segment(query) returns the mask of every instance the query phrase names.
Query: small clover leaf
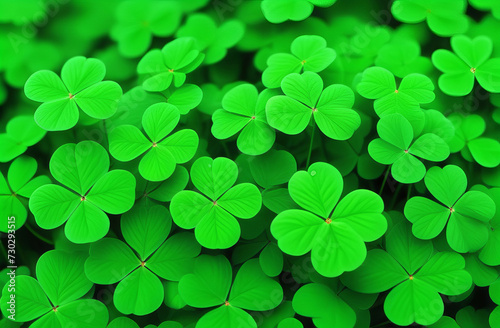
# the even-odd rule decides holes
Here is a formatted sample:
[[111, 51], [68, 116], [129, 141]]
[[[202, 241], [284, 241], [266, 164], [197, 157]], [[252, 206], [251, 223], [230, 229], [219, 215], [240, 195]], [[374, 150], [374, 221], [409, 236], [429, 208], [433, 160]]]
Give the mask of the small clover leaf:
[[[97, 300], [82, 298], [93, 286], [92, 282], [85, 277], [84, 270], [84, 264], [85, 258], [59, 250], [53, 250], [45, 253], [40, 257], [36, 265], [37, 280], [29, 276], [17, 276], [15, 290], [16, 311], [15, 322], [26, 322], [34, 320], [33, 327], [47, 328], [75, 326], [83, 328], [106, 328], [108, 321], [108, 311], [105, 305]], [[11, 292], [8, 284], [4, 287], [0, 304], [2, 312], [5, 316], [11, 315], [7, 311], [10, 307], [9, 303]]]
[[65, 228], [66, 237], [73, 243], [87, 243], [96, 241], [104, 237], [108, 232], [110, 224], [109, 219], [105, 212], [112, 214], [120, 214], [129, 210], [134, 202], [135, 178], [130, 172], [122, 170], [113, 170], [108, 172], [109, 166], [109, 156], [103, 147], [94, 141], [84, 141], [77, 144], [66, 144], [58, 148], [53, 154], [49, 165], [52, 176], [64, 186], [49, 184], [40, 187], [33, 192], [29, 202], [29, 207], [33, 214], [38, 225], [44, 229], [53, 229], [59, 227], [67, 221]]
[[161, 50], [157, 49], [152, 50], [144, 55], [138, 64], [137, 72], [145, 77], [142, 86], [147, 91], [154, 92], [158, 92], [166, 90], [173, 83], [177, 88], [182, 86], [186, 79], [186, 75], [196, 69], [202, 62], [205, 56], [204, 54], [197, 50], [195, 39], [188, 37], [182, 37], [168, 43]]
[[[36, 160], [27, 156], [21, 156], [12, 162], [9, 168], [7, 176], [7, 181], [0, 171], [0, 213], [1, 217], [5, 218], [0, 226], [0, 231], [5, 233], [11, 230], [17, 230], [24, 225], [28, 215], [26, 208], [27, 201], [38, 187], [51, 183], [51, 180], [45, 175], [34, 177], [38, 167]], [[6, 218], [14, 217], [16, 222], [11, 222]], [[14, 223], [14, 228], [10, 225]]]
[[128, 245], [120, 240], [112, 238], [105, 238], [91, 245], [89, 257], [85, 263], [85, 273], [90, 280], [98, 284], [111, 284], [119, 282], [116, 288], [113, 298], [116, 308], [123, 314], [145, 315], [153, 312], [162, 304], [164, 296], [164, 289], [159, 277], [172, 281], [178, 281], [186, 274], [192, 270], [193, 260], [200, 252], [201, 248], [190, 233], [179, 233], [167, 238], [171, 228], [171, 218], [166, 208], [160, 205], [136, 207], [122, 216], [121, 226], [124, 238]]
[[382, 46], [378, 52], [378, 56], [375, 60], [375, 65], [382, 67], [390, 71], [399, 78], [402, 78], [412, 73], [427, 74], [432, 71], [432, 63], [429, 58], [421, 55], [421, 50], [420, 45], [416, 40], [399, 38]]
[[214, 256], [202, 255], [196, 260], [193, 272], [186, 275], [179, 282], [179, 293], [189, 306], [200, 308], [218, 307], [204, 314], [198, 321], [196, 325], [197, 328], [210, 328], [214, 327], [229, 328], [237, 326], [244, 328], [256, 328], [258, 323], [244, 310], [255, 311], [265, 311], [274, 309], [281, 303], [283, 296], [283, 290], [279, 283], [264, 274], [257, 259], [253, 259], [246, 262], [241, 266], [233, 280], [231, 264], [223, 255]]
[[175, 106], [168, 103], [157, 103], [147, 108], [142, 118], [142, 126], [147, 137], [136, 127], [132, 125], [122, 125], [112, 130], [109, 136], [110, 152], [113, 157], [120, 161], [130, 161], [144, 154], [139, 163], [139, 171], [142, 177], [151, 181], [161, 181], [170, 177], [175, 170], [177, 164], [185, 163], [192, 159], [195, 154], [198, 147], [199, 139], [197, 134], [194, 130], [188, 129], [180, 130], [169, 136], [176, 126], [180, 118], [179, 110]]
[[472, 92], [475, 79], [487, 92], [500, 93], [500, 58], [494, 58], [490, 59], [493, 49], [493, 45], [491, 39], [486, 36], [478, 36], [472, 39], [464, 35], [456, 35], [451, 38], [451, 47], [453, 52], [443, 49], [436, 50], [432, 55], [432, 61], [435, 67], [444, 73], [439, 77], [438, 84], [441, 90], [446, 94], [453, 96], [464, 96]]
[[281, 87], [285, 95], [281, 95], [270, 98], [266, 105], [266, 114], [269, 125], [287, 134], [294, 135], [304, 131], [312, 117], [319, 128], [326, 136], [332, 139], [341, 140], [349, 139], [360, 125], [361, 121], [358, 113], [352, 109], [354, 102], [354, 93], [349, 87], [339, 84], [330, 85], [323, 90], [323, 81], [318, 74], [311, 72], [304, 72], [303, 74], [293, 73], [286, 76], [281, 83]]
[[222, 109], [218, 109], [212, 116], [213, 123], [212, 130], [212, 134], [218, 139], [225, 139], [230, 137], [241, 131], [237, 140], [237, 146], [240, 151], [249, 155], [260, 155], [267, 152], [273, 146], [275, 139], [275, 130], [268, 125], [266, 118], [265, 108], [268, 101], [274, 93], [266, 89], [259, 94], [256, 87], [250, 84], [242, 84], [235, 87], [226, 93], [222, 100]]
[[304, 20], [310, 16], [315, 6], [324, 7], [328, 7], [334, 4], [338, 0], [263, 0], [261, 3], [261, 8], [264, 15], [267, 20], [272, 23], [282, 23], [288, 20], [296, 21], [300, 21]]
[[171, 104], [177, 107], [181, 115], [185, 115], [189, 113], [190, 110], [198, 106], [201, 102], [204, 95], [202, 89], [196, 85], [192, 84], [185, 84], [178, 88], [173, 88], [172, 86], [168, 89], [162, 92], [161, 93], [167, 103]]
[[114, 319], [108, 324], [107, 328], [140, 328], [138, 324], [134, 321], [131, 319], [127, 317], [118, 317]]
[[313, 163], [307, 171], [300, 171], [294, 174], [289, 182], [289, 191], [292, 199], [304, 209], [294, 209], [286, 210], [278, 214], [271, 224], [271, 233], [278, 241], [278, 245], [283, 252], [295, 256], [301, 256], [311, 251], [311, 259], [313, 267], [317, 272], [326, 277], [335, 277], [340, 275], [344, 272], [354, 270], [362, 264], [366, 255], [366, 249], [365, 242], [376, 240], [383, 235], [387, 228], [387, 222], [382, 213], [384, 205], [380, 196], [368, 190], [360, 189], [347, 194], [343, 199], [339, 201], [343, 186], [342, 177], [336, 168], [326, 163]]
[[26, 96], [30, 99], [39, 102], [43, 102], [36, 111], [34, 117], [37, 124], [42, 128], [48, 131], [58, 131], [70, 129], [76, 125], [80, 116], [78, 107], [87, 115], [95, 119], [106, 119], [112, 116], [116, 111], [118, 101], [122, 95], [122, 89], [118, 83], [110, 81], [102, 81], [105, 75], [105, 66], [100, 60], [93, 58], [86, 58], [82, 56], [70, 58], [63, 66], [61, 72], [61, 78], [51, 71], [42, 70], [35, 73], [27, 80], [24, 88]]
[[269, 88], [276, 88], [280, 87], [282, 80], [288, 75], [292, 73], [299, 73], [309, 71], [316, 73], [320, 72], [327, 68], [336, 58], [336, 51], [328, 47], [325, 39], [316, 35], [303, 35], [295, 38], [291, 45], [291, 54], [287, 53], [279, 53], [271, 55], [266, 62], [268, 66], [264, 71], [262, 75], [262, 81], [264, 85]]
[[221, 157], [214, 159], [207, 157], [201, 157], [194, 162], [191, 168], [191, 179], [194, 185], [201, 193], [189, 190], [185, 190], [178, 193], [171, 200], [170, 209], [174, 222], [183, 229], [195, 229], [195, 236], [199, 243], [204, 247], [212, 249], [222, 249], [231, 247], [240, 239], [241, 227], [235, 217], [243, 219], [249, 219], [255, 216], [261, 209], [262, 199], [259, 189], [251, 183], [243, 183], [233, 186], [236, 181], [238, 174], [237, 165], [229, 159]]
[[418, 196], [412, 198], [405, 204], [404, 213], [408, 220], [413, 223], [412, 232], [417, 238], [426, 239], [434, 239], [446, 226], [446, 238], [450, 247], [455, 251], [463, 253], [476, 251], [485, 245], [488, 240], [488, 222], [495, 214], [496, 206], [492, 199], [485, 193], [478, 191], [466, 191], [467, 183], [467, 178], [462, 169], [453, 165], [448, 165], [443, 168], [435, 167], [429, 169], [424, 180], [426, 186], [429, 191], [440, 203]]
[[449, 147], [444, 140], [432, 133], [427, 133], [419, 137], [414, 141], [414, 135], [411, 125], [405, 117], [398, 113], [387, 115], [381, 118], [377, 125], [377, 130], [380, 137], [371, 141], [368, 147], [368, 151], [371, 157], [377, 162], [386, 165], [391, 165], [391, 173], [395, 180], [402, 183], [415, 183], [421, 180], [424, 176], [426, 172], [425, 166], [418, 158], [436, 162], [444, 161], [450, 154]]
[[0, 162], [8, 162], [25, 152], [30, 147], [38, 143], [45, 135], [46, 131], [40, 128], [35, 122], [32, 116], [26, 116], [17, 116], [11, 119], [7, 124], [5, 133], [0, 134]]

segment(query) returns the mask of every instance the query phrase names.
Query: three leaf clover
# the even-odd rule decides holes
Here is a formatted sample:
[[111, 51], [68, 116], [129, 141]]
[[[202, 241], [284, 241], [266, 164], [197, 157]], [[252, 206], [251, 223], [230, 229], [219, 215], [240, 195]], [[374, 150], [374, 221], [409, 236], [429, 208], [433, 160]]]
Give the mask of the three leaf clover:
[[214, 256], [202, 255], [196, 259], [193, 272], [182, 277], [179, 283], [179, 293], [183, 300], [190, 306], [198, 308], [205, 308], [218, 307], [204, 314], [197, 322], [196, 328], [210, 328], [214, 327], [229, 328], [233, 327], [250, 328], [257, 328], [257, 324], [252, 316], [243, 310], [256, 311], [265, 311], [273, 309], [281, 303], [283, 296], [283, 291], [281, 286], [278, 282], [267, 276], [262, 271], [256, 258], [246, 262], [241, 266], [233, 280], [232, 268], [228, 260], [222, 255]]
[[269, 88], [276, 88], [280, 87], [282, 80], [288, 75], [292, 73], [299, 73], [309, 71], [317, 73], [322, 71], [328, 67], [335, 60], [336, 56], [335, 50], [328, 48], [326, 40], [322, 37], [315, 35], [303, 35], [296, 38], [291, 44], [291, 54], [287, 53], [279, 53], [271, 55], [267, 61], [268, 67], [263, 71], [262, 78], [262, 83]]
[[70, 58], [63, 66], [61, 72], [61, 78], [54, 72], [46, 70], [36, 71], [26, 82], [24, 89], [26, 95], [29, 99], [44, 103], [37, 108], [34, 116], [36, 123], [42, 128], [48, 131], [58, 131], [70, 129], [76, 125], [80, 117], [79, 108], [87, 115], [95, 119], [106, 119], [112, 116], [116, 111], [118, 101], [122, 95], [122, 89], [118, 83], [111, 81], [102, 81], [105, 76], [106, 70], [104, 65], [100, 60], [93, 58], [86, 58], [82, 56]]
[[139, 163], [139, 171], [142, 177], [151, 181], [161, 181], [170, 177], [176, 168], [176, 164], [185, 163], [192, 159], [195, 154], [198, 147], [199, 139], [197, 134], [194, 130], [188, 129], [180, 130], [169, 136], [177, 125], [180, 119], [180, 115], [179, 111], [175, 106], [168, 103], [157, 103], [147, 108], [142, 117], [142, 126], [147, 137], [136, 127], [132, 125], [121, 125], [112, 130], [109, 135], [110, 152], [113, 157], [120, 161], [130, 161], [144, 154]]
[[89, 257], [85, 263], [85, 273], [90, 280], [98, 284], [113, 284], [119, 282], [113, 296], [115, 306], [121, 313], [128, 314], [143, 315], [151, 313], [158, 309], [163, 302], [164, 294], [164, 289], [159, 277], [172, 281], [179, 281], [184, 275], [192, 270], [193, 260], [200, 253], [201, 248], [195, 240], [192, 234], [185, 232], [176, 234], [168, 238], [172, 224], [170, 216], [166, 208], [160, 205], [150, 206], [140, 206], [136, 207], [122, 216], [121, 225], [123, 236], [128, 245], [120, 240], [113, 238], [105, 238], [91, 245]]
[[465, 263], [463, 257], [456, 253], [450, 252], [434, 252], [431, 242], [417, 239], [410, 234], [408, 225], [403, 222], [396, 225], [386, 237], [386, 251], [381, 249], [373, 249], [368, 252], [365, 262], [356, 270], [342, 275], [340, 279], [348, 288], [361, 293], [378, 293], [391, 289], [384, 302], [384, 311], [389, 320], [398, 325], [405, 326], [415, 322], [421, 325], [431, 325], [440, 319], [444, 311], [443, 300], [439, 294], [450, 295], [458, 295], [468, 290], [472, 284], [472, 279], [469, 273], [464, 269]]
[[261, 3], [261, 8], [264, 15], [267, 20], [272, 23], [282, 23], [288, 20], [296, 21], [300, 21], [304, 20], [310, 16], [315, 6], [324, 7], [328, 7], [334, 4], [338, 0], [263, 0]]
[[450, 154], [449, 146], [442, 138], [432, 133], [427, 133], [420, 136], [414, 141], [414, 133], [411, 125], [405, 117], [397, 113], [384, 116], [379, 120], [377, 127], [377, 131], [380, 137], [371, 141], [368, 147], [368, 151], [371, 157], [377, 162], [386, 165], [391, 165], [391, 173], [395, 180], [402, 183], [415, 183], [421, 180], [427, 172], [425, 166], [418, 158], [436, 162], [444, 161]]
[[[39, 176], [34, 178], [38, 166], [36, 160], [27, 156], [21, 156], [12, 162], [9, 168], [6, 180], [3, 174], [0, 171], [0, 214], [3, 219], [0, 228], [0, 232], [6, 232], [13, 229], [8, 226], [14, 223], [14, 231], [23, 226], [28, 216], [25, 205], [35, 189], [43, 185], [51, 183], [51, 180], [45, 175]], [[14, 216], [16, 222], [12, 222], [7, 219]]]
[[72, 243], [87, 243], [96, 241], [104, 237], [108, 232], [110, 224], [109, 219], [105, 212], [112, 214], [120, 214], [129, 210], [133, 205], [135, 198], [135, 178], [130, 172], [122, 170], [115, 170], [109, 171], [109, 155], [101, 145], [92, 141], [83, 141], [77, 144], [66, 144], [58, 148], [52, 156], [49, 165], [52, 176], [63, 185], [49, 184], [40, 187], [34, 191], [29, 201], [29, 208], [34, 215], [37, 223], [42, 229], [54, 229], [67, 222], [65, 226], [65, 235]]
[[275, 130], [269, 126], [266, 120], [265, 108], [267, 102], [273, 94], [268, 88], [259, 94], [257, 88], [251, 84], [242, 84], [235, 87], [226, 93], [222, 100], [222, 109], [217, 110], [212, 116], [213, 124], [211, 131], [214, 136], [218, 139], [225, 139], [230, 137], [241, 131], [237, 140], [237, 146], [240, 151], [249, 155], [260, 155], [268, 151], [273, 146], [275, 139]]
[[429, 169], [424, 180], [426, 186], [429, 191], [440, 203], [418, 196], [412, 198], [405, 204], [404, 213], [408, 220], [413, 223], [412, 232], [417, 238], [426, 239], [434, 238], [446, 227], [446, 238], [450, 247], [455, 251], [463, 253], [477, 251], [488, 242], [489, 230], [488, 221], [494, 216], [496, 209], [495, 203], [488, 195], [480, 191], [466, 191], [467, 185], [467, 178], [463, 170], [454, 165], [448, 165], [443, 168], [435, 167]]
[[[108, 310], [104, 304], [94, 299], [82, 298], [90, 291], [93, 286], [92, 282], [86, 278], [84, 271], [84, 257], [57, 250], [53, 250], [45, 253], [40, 257], [36, 265], [36, 273], [37, 279], [23, 275], [16, 277], [15, 292], [15, 322], [21, 322], [36, 321], [29, 327], [48, 328], [54, 328], [75, 326], [81, 328], [106, 328], [108, 321]], [[7, 283], [3, 289], [0, 305], [3, 315], [9, 316], [10, 302], [12, 293]]]
[[352, 107], [354, 103], [354, 93], [349, 87], [339, 84], [330, 85], [323, 90], [323, 81], [318, 74], [311, 72], [304, 72], [303, 74], [293, 73], [286, 76], [281, 83], [281, 87], [285, 95], [280, 95], [270, 98], [266, 105], [266, 114], [269, 125], [287, 134], [293, 135], [298, 134], [305, 130], [312, 117], [322, 132], [330, 138], [338, 140], [345, 140], [350, 138], [359, 126], [361, 122], [359, 114]]
[[444, 73], [439, 77], [438, 83], [441, 90], [446, 94], [453, 96], [464, 96], [468, 94], [472, 91], [475, 79], [487, 92], [500, 93], [500, 58], [494, 58], [490, 59], [493, 49], [493, 44], [490, 38], [486, 36], [478, 36], [472, 39], [464, 35], [456, 35], [451, 38], [451, 47], [454, 52], [444, 49], [438, 49], [432, 55], [432, 61], [435, 67]]
[[45, 135], [46, 131], [40, 128], [35, 122], [32, 116], [26, 116], [22, 115], [20, 116], [16, 116], [9, 121], [6, 126], [6, 132], [1, 134], [0, 135], [0, 162], [8, 162], [25, 152], [29, 147], [34, 145], [40, 141]]
[[382, 199], [378, 195], [371, 191], [363, 189], [352, 191], [339, 201], [343, 187], [342, 177], [336, 168], [329, 164], [319, 162], [311, 165], [307, 171], [300, 171], [294, 174], [290, 180], [288, 186], [291, 198], [304, 209], [289, 209], [278, 214], [271, 224], [271, 233], [278, 241], [278, 245], [283, 252], [295, 256], [301, 256], [311, 251], [311, 259], [314, 269], [323, 276], [330, 277], [340, 276], [343, 272], [354, 270], [362, 264], [366, 255], [366, 249], [365, 242], [374, 241], [383, 235], [387, 228], [387, 222], [382, 213], [384, 206]]
[[255, 216], [261, 209], [262, 199], [259, 189], [251, 183], [243, 183], [233, 186], [238, 176], [238, 167], [232, 160], [222, 157], [212, 159], [208, 157], [201, 157], [194, 162], [191, 168], [191, 179], [193, 184], [201, 193], [185, 189], [177, 194], [171, 199], [170, 208], [173, 220], [178, 226], [184, 229], [195, 229], [195, 235], [198, 242], [204, 247], [212, 249], [222, 249], [231, 247], [240, 239], [241, 227], [235, 217], [243, 219], [249, 219]]
[[142, 83], [143, 88], [147, 91], [154, 92], [159, 92], [165, 90], [173, 83], [176, 87], [180, 87], [185, 83], [186, 75], [198, 67], [203, 61], [205, 55], [198, 50], [197, 51], [196, 42], [193, 38], [187, 37], [182, 37], [168, 43], [161, 50], [155, 49], [150, 51], [142, 58], [138, 64], [137, 71], [140, 75], [145, 75], [145, 79]]

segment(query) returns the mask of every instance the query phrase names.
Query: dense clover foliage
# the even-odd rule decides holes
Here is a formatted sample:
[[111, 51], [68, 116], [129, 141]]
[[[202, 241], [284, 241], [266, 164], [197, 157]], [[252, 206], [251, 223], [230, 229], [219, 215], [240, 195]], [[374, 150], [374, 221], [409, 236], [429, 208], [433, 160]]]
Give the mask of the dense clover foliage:
[[0, 0], [0, 140], [1, 328], [355, 328], [409, 326], [444, 328], [500, 327], [500, 33], [500, 1], [494, 0], [68, 0]]

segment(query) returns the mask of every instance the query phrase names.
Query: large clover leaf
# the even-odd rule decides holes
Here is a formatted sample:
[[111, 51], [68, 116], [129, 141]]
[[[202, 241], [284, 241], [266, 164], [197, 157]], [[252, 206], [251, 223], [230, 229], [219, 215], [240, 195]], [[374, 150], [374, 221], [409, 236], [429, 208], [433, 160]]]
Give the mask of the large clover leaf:
[[274, 96], [267, 102], [266, 111], [268, 121], [271, 126], [287, 134], [295, 135], [304, 131], [312, 117], [322, 132], [330, 138], [338, 140], [345, 140], [350, 138], [359, 126], [361, 121], [358, 113], [352, 109], [354, 102], [354, 93], [349, 87], [339, 84], [330, 85], [323, 90], [323, 81], [318, 74], [311, 72], [305, 72], [301, 74], [293, 73], [286, 76], [281, 83], [281, 87], [285, 95]]
[[30, 147], [39, 142], [45, 135], [46, 131], [40, 128], [35, 122], [32, 116], [26, 116], [16, 116], [9, 121], [6, 126], [6, 132], [1, 134], [0, 135], [0, 162], [8, 162], [25, 152]]
[[126, 314], [145, 315], [153, 312], [159, 308], [164, 298], [164, 289], [159, 277], [172, 281], [179, 281], [184, 275], [192, 270], [193, 260], [200, 252], [201, 248], [190, 233], [179, 233], [167, 238], [171, 228], [171, 218], [166, 208], [160, 205], [146, 207], [142, 206], [136, 207], [122, 216], [121, 226], [124, 238], [128, 245], [118, 239], [112, 238], [105, 238], [91, 245], [89, 257], [85, 263], [85, 273], [90, 280], [98, 284], [111, 284], [119, 282], [113, 296], [115, 306], [122, 313]]
[[195, 229], [195, 236], [199, 243], [206, 248], [217, 249], [230, 248], [240, 239], [241, 227], [235, 217], [243, 219], [249, 219], [255, 216], [261, 209], [262, 199], [259, 189], [251, 183], [243, 183], [233, 186], [238, 176], [238, 168], [234, 162], [226, 158], [221, 157], [214, 159], [207, 157], [201, 157], [194, 162], [191, 168], [191, 179], [194, 185], [201, 193], [189, 190], [185, 190], [178, 193], [171, 200], [170, 209], [174, 222], [183, 229]]
[[122, 125], [112, 130], [109, 136], [110, 148], [110, 152], [113, 157], [121, 161], [129, 161], [134, 159], [145, 153], [139, 163], [139, 171], [142, 177], [151, 181], [161, 181], [170, 177], [173, 173], [178, 163], [184, 163], [192, 159], [197, 149], [199, 140], [197, 133], [194, 130], [188, 129], [181, 130], [169, 136], [176, 126], [180, 118], [179, 110], [175, 106], [168, 103], [158, 103], [147, 108], [142, 118], [142, 126], [147, 137], [136, 127], [132, 125]]
[[278, 245], [283, 252], [295, 256], [301, 256], [311, 251], [311, 259], [314, 269], [323, 276], [330, 277], [336, 277], [347, 271], [352, 271], [362, 264], [366, 255], [366, 249], [365, 242], [376, 240], [384, 234], [387, 228], [387, 222], [382, 213], [384, 206], [382, 199], [376, 194], [368, 190], [356, 190], [346, 195], [343, 199], [339, 201], [343, 186], [342, 177], [336, 168], [326, 163], [313, 163], [307, 171], [300, 171], [294, 174], [289, 182], [289, 191], [293, 200], [306, 210], [296, 209], [286, 210], [278, 214], [271, 224], [271, 232], [278, 241]]
[[61, 72], [61, 78], [51, 71], [43, 70], [34, 73], [26, 82], [24, 90], [27, 97], [32, 100], [44, 103], [36, 110], [34, 118], [37, 124], [47, 131], [57, 131], [70, 129], [76, 125], [80, 116], [78, 108], [82, 110], [85, 114], [95, 119], [106, 119], [112, 116], [116, 111], [118, 101], [122, 95], [122, 89], [118, 83], [110, 81], [102, 81], [106, 71], [104, 64], [100, 60], [93, 58], [86, 58], [82, 56], [70, 58], [63, 66]]
[[488, 240], [488, 221], [495, 215], [496, 207], [492, 199], [485, 193], [478, 191], [466, 191], [467, 185], [467, 178], [463, 170], [454, 165], [448, 165], [442, 169], [438, 167], [432, 167], [427, 173], [424, 180], [426, 186], [429, 191], [440, 203], [418, 196], [412, 198], [405, 204], [404, 213], [408, 220], [413, 223], [412, 231], [417, 238], [426, 239], [435, 238], [446, 226], [446, 239], [453, 250], [463, 253], [476, 251], [485, 245]]
[[135, 198], [135, 178], [130, 172], [122, 170], [113, 170], [108, 172], [109, 166], [109, 157], [105, 149], [94, 141], [84, 141], [77, 144], [67, 144], [60, 147], [53, 154], [49, 164], [51, 174], [56, 180], [67, 188], [54, 184], [49, 184], [42, 186], [34, 191], [29, 201], [29, 207], [33, 214], [38, 225], [44, 229], [55, 229], [66, 222], [65, 233], [68, 239], [75, 243], [87, 243], [96, 241], [104, 237], [109, 230], [110, 222], [105, 212], [112, 214], [120, 214], [129, 210], [133, 205]]
[[310, 16], [315, 6], [324, 7], [328, 7], [334, 4], [338, 0], [263, 0], [261, 3], [262, 12], [267, 20], [272, 23], [281, 23], [288, 20], [297, 21], [302, 21]]
[[[36, 321], [29, 327], [46, 328], [61, 328], [73, 326], [81, 328], [103, 328], [107, 326], [108, 320], [108, 310], [104, 304], [94, 299], [81, 299], [93, 286], [92, 282], [85, 277], [84, 270], [84, 257], [57, 250], [53, 250], [45, 253], [40, 257], [36, 265], [36, 271], [37, 279], [24, 275], [16, 277], [15, 290], [16, 313], [15, 322], [21, 322]], [[10, 315], [9, 310], [12, 291], [7, 283], [3, 289], [0, 305], [2, 312], [6, 317]]]
[[281, 303], [283, 296], [283, 290], [279, 283], [265, 275], [261, 269], [257, 259], [253, 259], [246, 262], [241, 266], [233, 280], [231, 264], [223, 255], [216, 256], [202, 255], [196, 261], [193, 272], [182, 277], [179, 283], [179, 294], [188, 305], [198, 308], [218, 307], [204, 314], [197, 322], [196, 328], [210, 328], [214, 327], [229, 328], [235, 327], [248, 328], [257, 328], [257, 322], [244, 310], [255, 311], [265, 311], [274, 309]]

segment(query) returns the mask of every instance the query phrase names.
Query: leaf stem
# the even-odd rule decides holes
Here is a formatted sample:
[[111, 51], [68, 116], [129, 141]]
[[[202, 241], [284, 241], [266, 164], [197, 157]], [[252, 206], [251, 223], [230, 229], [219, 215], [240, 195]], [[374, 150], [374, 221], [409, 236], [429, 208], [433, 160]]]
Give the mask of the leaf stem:
[[391, 203], [389, 207], [391, 209], [393, 209], [397, 199], [397, 195], [398, 196], [403, 185], [402, 183], [399, 183], [396, 189], [393, 197], [392, 198]]
[[37, 232], [30, 226], [28, 222], [26, 222], [24, 226], [37, 238], [42, 241], [48, 244], [53, 245], [55, 243], [46, 238], [41, 235]]
[[106, 120], [104, 119], [102, 120], [103, 124], [104, 140], [105, 140], [107, 148], [109, 149], [109, 142], [107, 133]]
[[384, 176], [382, 184], [378, 194], [379, 194], [380, 197], [382, 194], [382, 192], [384, 188], [390, 171], [390, 166], [388, 166], [386, 170], [386, 172]]
[[309, 149], [306, 164], [306, 170], [309, 166], [312, 152], [313, 143], [314, 139], [315, 129], [316, 125], [314, 121], [313, 122], [312, 131], [311, 136]]

